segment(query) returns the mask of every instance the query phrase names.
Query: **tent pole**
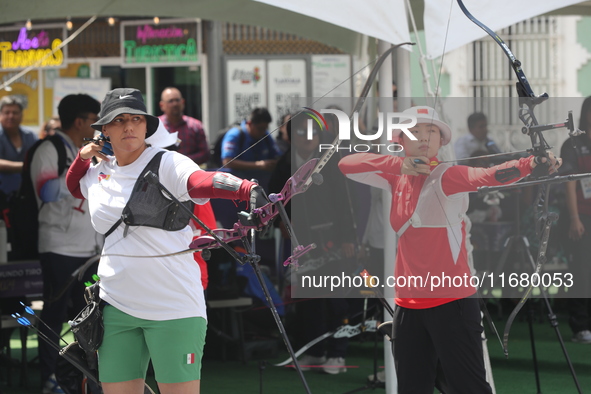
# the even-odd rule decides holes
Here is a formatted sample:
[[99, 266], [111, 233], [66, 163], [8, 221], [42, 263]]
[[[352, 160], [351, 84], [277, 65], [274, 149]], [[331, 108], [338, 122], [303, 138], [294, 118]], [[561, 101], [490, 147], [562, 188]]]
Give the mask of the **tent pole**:
[[[390, 56], [384, 63], [379, 72], [379, 89], [380, 94], [379, 103], [379, 111], [383, 113], [393, 112], [393, 105], [392, 82], [394, 81], [392, 67], [392, 61]], [[384, 354], [386, 381], [386, 394], [393, 394], [397, 393], [397, 381], [392, 351], [391, 344], [387, 339], [384, 339]], [[384, 272], [386, 277], [394, 274], [394, 261], [396, 248], [395, 243], [390, 242], [386, 242], [385, 251]], [[385, 239], [390, 240], [396, 239], [396, 235], [390, 225], [389, 220], [384, 220], [384, 233]], [[390, 208], [390, 194], [384, 191], [383, 199], [384, 203], [384, 217], [388, 219]], [[390, 43], [380, 40], [378, 42], [378, 56], [380, 56], [391, 47]], [[392, 288], [384, 287], [384, 298], [389, 301], [393, 300], [394, 294]], [[392, 320], [387, 311], [384, 311], [384, 321]], [[405, 50], [396, 50], [397, 55], [402, 52], [408, 52]]]

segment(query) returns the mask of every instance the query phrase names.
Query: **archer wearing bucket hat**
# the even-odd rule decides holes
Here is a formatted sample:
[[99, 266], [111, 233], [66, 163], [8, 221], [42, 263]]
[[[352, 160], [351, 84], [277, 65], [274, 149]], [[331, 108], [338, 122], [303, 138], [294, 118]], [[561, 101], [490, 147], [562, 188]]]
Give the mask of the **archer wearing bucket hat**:
[[147, 113], [146, 107], [141, 93], [139, 90], [131, 88], [118, 88], [112, 90], [107, 93], [101, 105], [101, 111], [99, 115], [99, 120], [90, 126], [99, 131], [102, 131], [102, 126], [109, 124], [119, 115], [123, 114], [142, 115], [146, 117], [147, 127], [147, 132], [146, 137], [149, 137], [156, 132], [159, 124], [158, 118]]
[[[446, 145], [450, 142], [451, 138], [451, 128], [447, 124], [440, 120], [438, 113], [431, 107], [425, 106], [416, 106], [405, 110], [401, 113], [414, 116], [417, 120], [417, 124], [432, 124], [438, 127], [441, 132], [442, 138], [442, 145]], [[392, 133], [393, 137], [399, 137], [402, 132], [402, 129], [395, 129]], [[401, 123], [408, 123], [406, 120]]]
[[[267, 202], [256, 198], [263, 193], [256, 183], [226, 173], [203, 171], [193, 160], [182, 154], [160, 148], [176, 142], [176, 137], [163, 128], [158, 132], [159, 119], [147, 113], [140, 91], [133, 89], [115, 89], [108, 93], [103, 103], [100, 119], [92, 125], [111, 141], [113, 155], [103, 155], [104, 138], [96, 138], [80, 149], [66, 176], [66, 185], [74, 197], [86, 200], [92, 225], [97, 232], [105, 235], [102, 255], [110, 256], [99, 262], [100, 298], [109, 303], [103, 310], [104, 337], [98, 351], [100, 381], [107, 392], [141, 392], [150, 359], [159, 383], [165, 384], [168, 392], [199, 392], [203, 351], [206, 331], [206, 313], [201, 269], [191, 255], [173, 255], [175, 251], [186, 248], [193, 240], [193, 228], [189, 225], [192, 203], [203, 204], [211, 198], [257, 202], [257, 207]], [[149, 264], [141, 257], [150, 254]], [[93, 156], [102, 160], [92, 165]], [[166, 196], [160, 190], [167, 190]]]

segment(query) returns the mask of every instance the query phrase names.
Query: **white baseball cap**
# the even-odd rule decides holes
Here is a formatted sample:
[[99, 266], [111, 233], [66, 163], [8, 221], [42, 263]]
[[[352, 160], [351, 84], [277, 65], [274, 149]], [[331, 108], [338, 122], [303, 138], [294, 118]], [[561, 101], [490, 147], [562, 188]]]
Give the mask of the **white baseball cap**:
[[[449, 143], [451, 139], [451, 128], [445, 123], [440, 120], [438, 115], [436, 111], [432, 108], [427, 106], [416, 106], [410, 108], [403, 111], [403, 114], [406, 114], [415, 116], [417, 120], [417, 124], [424, 123], [428, 124], [432, 124], [438, 127], [442, 134], [442, 145], [445, 145]], [[398, 129], [394, 129], [392, 133], [393, 137], [399, 137], [403, 130]]]

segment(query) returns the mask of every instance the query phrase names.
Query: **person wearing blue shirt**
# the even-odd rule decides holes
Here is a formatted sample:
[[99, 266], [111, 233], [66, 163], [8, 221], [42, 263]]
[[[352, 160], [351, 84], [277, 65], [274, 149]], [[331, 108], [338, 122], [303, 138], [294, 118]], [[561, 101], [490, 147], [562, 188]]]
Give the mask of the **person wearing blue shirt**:
[[35, 131], [20, 126], [23, 118], [23, 112], [24, 106], [22, 101], [16, 96], [5, 96], [0, 101], [0, 191], [7, 195], [11, 194], [19, 189], [21, 181], [21, 172], [26, 153], [31, 146], [36, 142], [38, 138]]
[[256, 179], [262, 187], [266, 190], [271, 173], [275, 167], [278, 158], [281, 154], [274, 140], [270, 135], [268, 131], [268, 127], [272, 120], [271, 116], [266, 108], [255, 108], [251, 113], [249, 119], [243, 121], [240, 125], [229, 130], [225, 135], [222, 144], [222, 149], [221, 156], [223, 165], [232, 173], [240, 178], [249, 179]]

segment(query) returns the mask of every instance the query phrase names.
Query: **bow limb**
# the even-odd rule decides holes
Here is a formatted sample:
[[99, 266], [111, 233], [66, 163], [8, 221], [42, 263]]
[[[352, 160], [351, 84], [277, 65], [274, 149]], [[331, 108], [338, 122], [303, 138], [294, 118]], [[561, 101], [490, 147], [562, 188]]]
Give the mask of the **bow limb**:
[[[330, 330], [319, 336], [313, 339], [304, 345], [294, 353], [296, 359], [305, 352], [312, 347], [323, 340], [332, 336], [336, 334], [340, 331], [352, 326], [344, 324], [333, 330]], [[292, 362], [294, 358], [290, 357], [289, 358], [279, 363], [272, 365], [279, 367], [284, 366]], [[363, 311], [354, 314], [354, 315], [349, 318], [353, 319], [363, 313]], [[374, 332], [377, 324], [372, 324], [373, 329]], [[377, 321], [371, 320], [375, 323]]]
[[[325, 339], [330, 337], [331, 336], [336, 332], [334, 331], [328, 331], [304, 345], [304, 346], [294, 353], [294, 355], [296, 359], [305, 352], [313, 346]], [[284, 361], [273, 365], [279, 367], [284, 366], [290, 363], [294, 360], [292, 357], [290, 357]]]
[[[336, 338], [350, 338], [360, 334], [363, 332], [375, 332], [377, 329], [377, 320], [363, 320], [365, 321], [354, 326], [348, 324], [340, 326], [337, 330], [329, 331], [310, 341], [296, 352], [294, 354], [296, 358], [315, 345], [323, 340], [332, 336]], [[279, 367], [289, 365], [293, 360], [290, 356], [289, 358], [280, 363], [272, 365]]]
[[[355, 104], [349, 118], [352, 119], [353, 115], [360, 110], [368, 96], [370, 89], [378, 74], [380, 68], [388, 56], [396, 49], [404, 45], [416, 45], [411, 42], [406, 42], [391, 47], [380, 56], [374, 65], [362, 90], [360, 95]], [[313, 175], [318, 174], [330, 159], [336, 151], [340, 141], [338, 133], [331, 145], [332, 147], [321, 156], [310, 175], [305, 182], [306, 188], [310, 186], [313, 181]]]
[[546, 141], [541, 131], [534, 128], [539, 124], [534, 113], [534, 107], [549, 98], [546, 92], [537, 97], [532, 90], [528, 80], [521, 66], [521, 62], [517, 59], [504, 41], [495, 33], [471, 14], [464, 5], [462, 0], [456, 0], [463, 13], [474, 23], [492, 37], [501, 48], [510, 61], [513, 70], [518, 79], [516, 86], [521, 106], [519, 114], [519, 118], [525, 125], [524, 132], [529, 135], [532, 145], [532, 154], [536, 156], [538, 161], [538, 166], [532, 175], [538, 177], [547, 174], [548, 167], [548, 163], [542, 163], [540, 159], [545, 157], [548, 160], [547, 150], [551, 148]]
[[[543, 216], [544, 226], [541, 237], [537, 260], [533, 273], [539, 275], [543, 266], [547, 259], [546, 252], [552, 223], [557, 220], [558, 215], [554, 213], [550, 213]], [[533, 280], [531, 280], [529, 285], [524, 294], [510, 315], [505, 326], [503, 337], [503, 348], [505, 356], [508, 357], [508, 340], [511, 327], [517, 315], [524, 305], [527, 300], [531, 295], [534, 287]], [[548, 188], [545, 188], [545, 194], [548, 194]], [[545, 291], [542, 287], [541, 291]], [[543, 193], [542, 189], [540, 192]]]
[[519, 97], [530, 97], [532, 98], [537, 97], [533, 92], [521, 66], [521, 62], [516, 58], [508, 46], [498, 35], [472, 15], [467, 9], [461, 0], [456, 0], [463, 13], [474, 23], [492, 37], [501, 48], [509, 59], [512, 67], [518, 79], [518, 91], [520, 91]]

